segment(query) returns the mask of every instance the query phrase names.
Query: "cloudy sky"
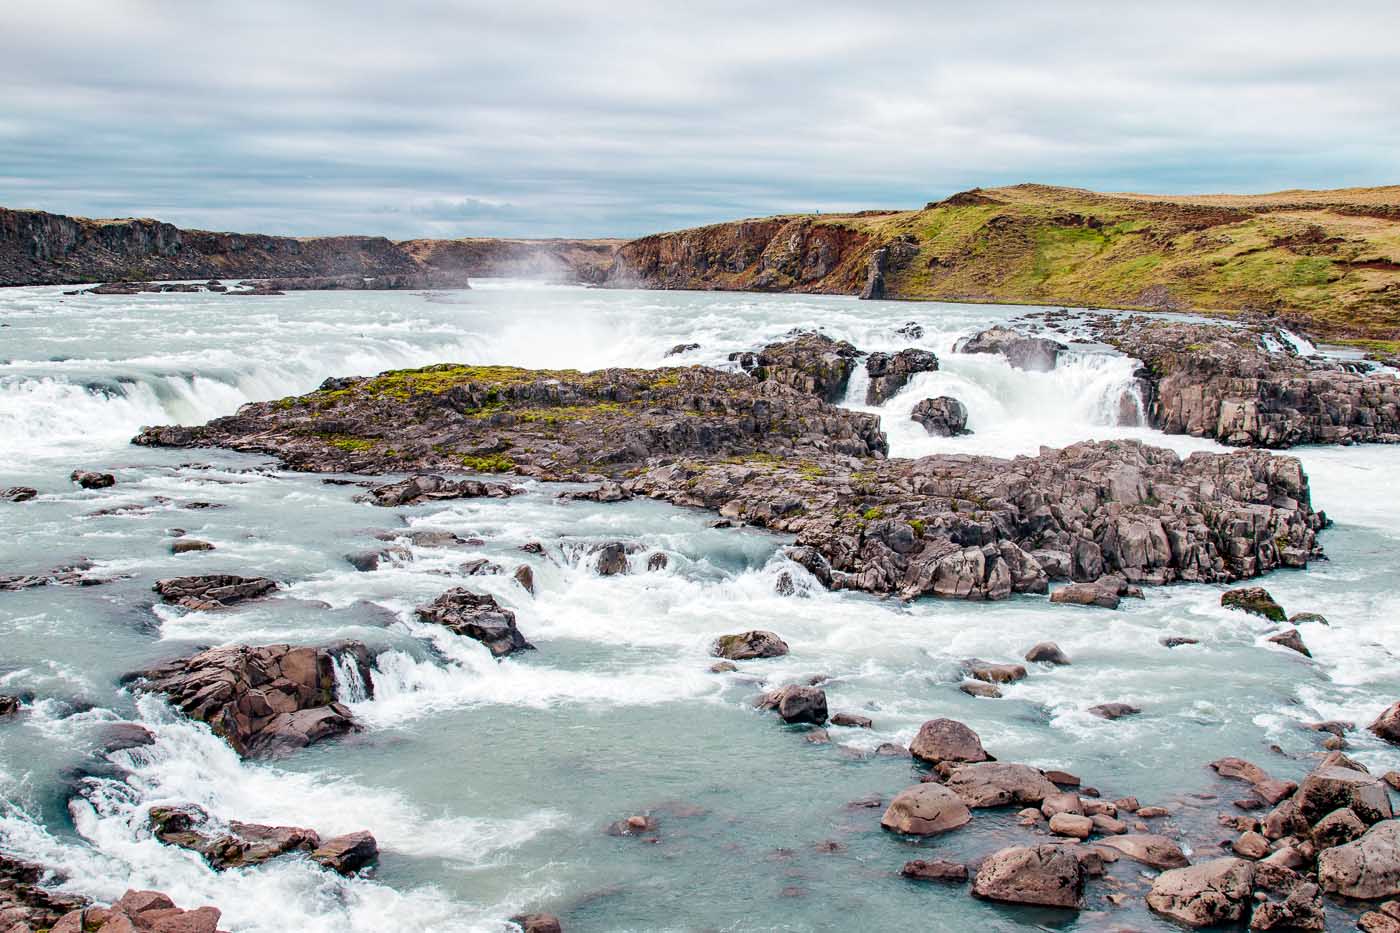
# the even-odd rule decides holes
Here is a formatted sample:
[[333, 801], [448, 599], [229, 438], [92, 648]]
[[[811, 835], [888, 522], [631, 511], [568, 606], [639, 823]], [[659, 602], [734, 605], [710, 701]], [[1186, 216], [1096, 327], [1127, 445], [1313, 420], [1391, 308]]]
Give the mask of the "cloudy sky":
[[1031, 181], [1137, 191], [1251, 191], [1400, 183], [1400, 4], [1291, 2], [900, 2], [554, 2], [550, 0], [238, 0], [0, 0], [0, 205], [100, 216], [155, 216], [186, 226], [296, 234], [479, 235], [628, 235], [777, 212], [915, 206], [968, 187]]

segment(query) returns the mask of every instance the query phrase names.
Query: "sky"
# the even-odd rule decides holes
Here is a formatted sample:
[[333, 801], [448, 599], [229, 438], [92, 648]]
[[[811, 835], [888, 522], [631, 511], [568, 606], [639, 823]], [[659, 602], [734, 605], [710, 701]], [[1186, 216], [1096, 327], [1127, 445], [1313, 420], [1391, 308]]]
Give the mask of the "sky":
[[1400, 2], [1207, 2], [902, 2], [579, 2], [440, 0], [3, 0], [0, 4], [0, 205], [90, 216], [154, 216], [186, 227], [302, 235], [358, 233], [394, 236], [627, 236], [774, 213], [917, 206], [967, 188], [1033, 181], [1113, 191], [1240, 192], [1400, 183]]

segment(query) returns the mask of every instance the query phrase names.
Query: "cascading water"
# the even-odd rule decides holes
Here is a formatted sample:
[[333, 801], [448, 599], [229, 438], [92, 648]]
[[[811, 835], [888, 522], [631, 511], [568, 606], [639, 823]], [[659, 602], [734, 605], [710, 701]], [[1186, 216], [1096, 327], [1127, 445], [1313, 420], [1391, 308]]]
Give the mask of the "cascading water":
[[[1323, 609], [1332, 625], [1306, 629], [1311, 662], [1267, 644], [1268, 623], [1221, 609], [1218, 586], [1156, 588], [1114, 613], [1052, 605], [1031, 596], [985, 605], [927, 599], [908, 604], [825, 590], [781, 554], [787, 539], [752, 528], [712, 528], [713, 515], [644, 501], [607, 504], [557, 500], [558, 486], [524, 481], [524, 495], [386, 510], [353, 501], [358, 491], [226, 452], [133, 448], [125, 442], [141, 425], [230, 415], [242, 403], [311, 389], [326, 377], [446, 361], [559, 367], [729, 365], [727, 355], [814, 325], [867, 351], [925, 347], [941, 359], [878, 410], [896, 456], [948, 451], [1010, 455], [1094, 437], [1134, 437], [1186, 451], [1214, 446], [1118, 423], [1135, 400], [1134, 361], [1081, 346], [1047, 374], [1017, 371], [999, 357], [952, 353], [955, 340], [1025, 309], [875, 302], [818, 296], [631, 292], [489, 283], [465, 293], [305, 293], [262, 299], [199, 295], [99, 298], [31, 288], [0, 294], [0, 486], [35, 485], [37, 500], [0, 504], [0, 570], [38, 572], [87, 557], [107, 585], [0, 592], [0, 692], [36, 695], [0, 728], [0, 848], [64, 873], [66, 889], [109, 900], [131, 885], [167, 891], [181, 906], [218, 905], [228, 931], [504, 930], [517, 910], [552, 909], [573, 933], [623, 929], [901, 929], [935, 914], [947, 928], [1004, 927], [1008, 916], [958, 890], [906, 884], [896, 875], [910, 848], [878, 828], [879, 811], [847, 807], [864, 796], [888, 796], [918, 779], [907, 760], [874, 754], [881, 743], [908, 743], [924, 720], [943, 715], [969, 723], [998, 758], [1076, 771], [1106, 790], [1189, 808], [1209, 759], [1278, 745], [1277, 776], [1298, 778], [1317, 742], [1299, 722], [1373, 717], [1378, 698], [1400, 696], [1400, 604], [1392, 586], [1400, 448], [1302, 450], [1316, 503], [1338, 522], [1324, 537], [1331, 561], [1264, 581], [1290, 611]], [[372, 700], [353, 662], [336, 664], [337, 697], [352, 708], [364, 731], [272, 761], [242, 761], [212, 732], [119, 685], [126, 673], [211, 644], [332, 643], [352, 638], [375, 651]], [[192, 853], [154, 841], [145, 820], [153, 804], [203, 805], [215, 818], [311, 827], [324, 836], [369, 828], [385, 853], [375, 874], [341, 879], [297, 856], [217, 874]], [[538, 649], [496, 661], [477, 643], [417, 620], [412, 609], [456, 585], [495, 596]], [[284, 584], [275, 598], [213, 613], [150, 605], [153, 579], [203, 571], [267, 575]], [[833, 711], [871, 716], [873, 729], [829, 726], [830, 744], [810, 743], [751, 707], [761, 689], [822, 678]], [[1075, 663], [1033, 672], [992, 702], [958, 692], [961, 659], [1017, 660], [1033, 642], [1055, 639]], [[710, 673], [714, 638], [755, 627], [776, 631], [792, 650], [731, 675]], [[971, 436], [932, 439], [907, 416], [918, 399], [949, 394], [969, 407]], [[632, 573], [603, 579], [591, 571], [588, 548], [609, 540], [635, 543]], [[1382, 772], [1400, 767], [1400, 754], [1358, 729], [1347, 754]], [[145, 724], [155, 744], [108, 754], [102, 730], [118, 720]], [[605, 835], [608, 823], [641, 812], [660, 820], [658, 844]], [[939, 836], [937, 856], [967, 861], [986, 853], [985, 832]], [[66, 478], [76, 466], [113, 468], [119, 483], [109, 491], [78, 490]], [[345, 555], [390, 546], [407, 550], [371, 573], [354, 570]], [[1144, 716], [1111, 724], [1085, 712], [1105, 700], [1137, 703]], [[413, 530], [454, 531], [464, 543], [431, 548], [408, 537]], [[172, 555], [173, 530], [213, 543], [213, 551]], [[1128, 907], [1124, 923], [1162, 933], [1166, 923]], [[864, 410], [865, 371], [856, 370], [845, 403]], [[503, 572], [468, 577], [462, 564], [485, 558]], [[511, 576], [522, 562], [533, 568], [533, 596]], [[895, 332], [913, 317], [928, 331], [916, 339]], [[1199, 644], [1166, 650], [1166, 634], [1192, 636]], [[665, 570], [646, 572], [647, 555], [666, 553]], [[795, 596], [777, 593], [782, 574], [796, 580]]]

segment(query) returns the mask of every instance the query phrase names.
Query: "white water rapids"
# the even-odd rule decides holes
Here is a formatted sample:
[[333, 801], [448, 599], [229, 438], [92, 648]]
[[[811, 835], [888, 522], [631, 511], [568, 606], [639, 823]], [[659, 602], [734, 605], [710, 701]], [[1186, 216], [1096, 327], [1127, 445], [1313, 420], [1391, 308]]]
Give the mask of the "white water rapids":
[[[357, 491], [225, 452], [138, 449], [126, 443], [144, 424], [204, 422], [250, 401], [309, 391], [326, 378], [443, 361], [549, 367], [717, 365], [799, 327], [818, 327], [865, 350], [933, 349], [941, 363], [879, 408], [895, 456], [951, 451], [1016, 455], [1090, 438], [1135, 437], [1187, 452], [1216, 445], [1118, 423], [1136, 364], [1116, 354], [1076, 345], [1051, 373], [1022, 373], [998, 357], [953, 354], [954, 341], [1026, 309], [798, 296], [619, 291], [487, 282], [467, 293], [324, 293], [249, 299], [214, 295], [64, 296], [59, 288], [0, 290], [0, 447], [0, 486], [34, 485], [38, 499], [0, 505], [0, 573], [38, 572], [89, 558], [105, 586], [0, 592], [0, 691], [33, 697], [0, 731], [0, 848], [62, 872], [65, 889], [108, 900], [131, 886], [166, 890], [181, 906], [218, 905], [227, 931], [507, 930], [513, 912], [539, 908], [561, 914], [569, 931], [902, 929], [938, 916], [943, 929], [1019, 929], [1046, 919], [977, 902], [958, 889], [909, 885], [895, 876], [907, 857], [975, 857], [1011, 830], [998, 815], [912, 850], [877, 828], [879, 810], [848, 810], [845, 803], [875, 792], [888, 797], [916, 779], [908, 761], [869, 755], [882, 742], [907, 742], [925, 719], [943, 715], [969, 723], [998, 758], [1081, 772], [1111, 795], [1173, 802], [1206, 785], [1205, 762], [1230, 753], [1262, 761], [1281, 778], [1302, 774], [1319, 739], [1298, 724], [1325, 718], [1367, 722], [1400, 694], [1400, 596], [1393, 587], [1400, 451], [1379, 447], [1301, 450], [1316, 501], [1337, 523], [1322, 536], [1330, 560], [1262, 580], [1288, 611], [1322, 611], [1332, 625], [1304, 627], [1312, 661], [1267, 643], [1267, 623], [1219, 608], [1220, 586], [1168, 586], [1110, 613], [1022, 597], [986, 606], [926, 599], [909, 605], [823, 590], [781, 556], [782, 538], [750, 529], [713, 529], [713, 516], [652, 503], [559, 502], [556, 487], [527, 481], [524, 496], [386, 510], [352, 502]], [[342, 665], [340, 695], [366, 727], [363, 733], [271, 762], [242, 762], [212, 733], [121, 687], [121, 675], [208, 644], [334, 641], [358, 638], [380, 652], [369, 689]], [[308, 826], [325, 835], [370, 828], [384, 853], [369, 876], [339, 879], [297, 856], [217, 874], [191, 853], [155, 842], [144, 825], [151, 805], [196, 802], [220, 819]], [[496, 595], [538, 650], [495, 662], [479, 644], [414, 620], [412, 608], [459, 584]], [[874, 730], [831, 728], [832, 745], [817, 746], [748, 707], [759, 686], [805, 680], [823, 674], [832, 708], [871, 716]], [[215, 614], [153, 605], [150, 583], [162, 576], [226, 570], [282, 580], [279, 597]], [[1015, 661], [1036, 641], [1057, 640], [1074, 664], [1034, 670], [996, 702], [957, 692], [960, 658]], [[713, 637], [750, 628], [779, 632], [793, 653], [728, 676], [708, 672]], [[952, 395], [968, 406], [971, 435], [933, 439], [907, 417], [917, 400]], [[631, 541], [634, 574], [601, 579], [581, 556], [589, 544]], [[142, 721], [158, 739], [149, 747], [97, 755], [105, 723]], [[662, 823], [659, 845], [603, 835], [607, 822], [649, 809]], [[1358, 730], [1348, 753], [1382, 771], [1400, 766], [1400, 752]], [[482, 543], [429, 549], [375, 534], [442, 528]], [[355, 572], [344, 555], [399, 544], [409, 551], [374, 572]], [[106, 491], [77, 490], [66, 478], [77, 467], [114, 470], [119, 484]], [[1111, 724], [1085, 711], [1100, 701], [1132, 701], [1145, 714]], [[212, 552], [171, 555], [170, 528], [215, 544]], [[482, 556], [504, 566], [503, 575], [462, 577], [461, 563]], [[529, 563], [539, 595], [525, 595], [508, 571]], [[845, 404], [864, 410], [864, 376], [859, 369]], [[774, 592], [780, 572], [798, 579], [796, 597]], [[1133, 912], [1134, 928], [1167, 931], [1162, 920]], [[1201, 642], [1171, 651], [1159, 643], [1168, 633]], [[653, 552], [668, 555], [666, 571], [641, 572]], [[895, 332], [911, 319], [927, 331], [915, 341]], [[519, 551], [528, 541], [545, 542], [544, 558]], [[669, 348], [694, 341], [701, 348], [669, 358]]]

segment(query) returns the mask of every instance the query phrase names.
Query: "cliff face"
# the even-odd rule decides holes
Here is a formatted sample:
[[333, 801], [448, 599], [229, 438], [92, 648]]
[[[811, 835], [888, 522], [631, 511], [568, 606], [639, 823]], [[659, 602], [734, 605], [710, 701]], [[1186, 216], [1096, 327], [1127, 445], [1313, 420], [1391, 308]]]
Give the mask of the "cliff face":
[[822, 222], [812, 217], [781, 217], [730, 223], [644, 237], [619, 246], [607, 281], [609, 285], [660, 288], [854, 293], [860, 289], [872, 238], [869, 234], [844, 226]]
[[266, 277], [406, 274], [421, 271], [416, 262], [388, 239], [380, 237], [342, 237], [296, 238], [186, 230], [153, 219], [95, 220], [31, 211], [0, 209], [0, 285], [53, 284], [124, 279], [193, 279], [215, 277]]
[[464, 282], [471, 276], [517, 276], [564, 281], [599, 282], [607, 275], [618, 240], [494, 240], [488, 239], [392, 241], [382, 237], [343, 236], [302, 238], [189, 230], [151, 219], [97, 220], [32, 211], [0, 208], [0, 286], [108, 281], [225, 278], [311, 278], [367, 276], [392, 281]]

